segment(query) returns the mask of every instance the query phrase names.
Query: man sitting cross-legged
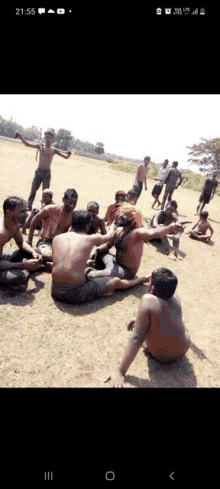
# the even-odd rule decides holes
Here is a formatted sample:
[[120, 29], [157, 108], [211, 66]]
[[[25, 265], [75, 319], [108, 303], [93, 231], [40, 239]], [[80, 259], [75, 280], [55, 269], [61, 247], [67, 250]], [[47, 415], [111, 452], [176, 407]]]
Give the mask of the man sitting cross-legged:
[[111, 379], [114, 387], [123, 387], [125, 380], [125, 375], [132, 362], [136, 356], [141, 346], [157, 360], [161, 362], [169, 362], [177, 360], [186, 354], [190, 346], [191, 342], [188, 332], [185, 328], [180, 300], [175, 293], [178, 281], [173, 272], [165, 268], [160, 268], [152, 272], [148, 279], [149, 283], [147, 293], [142, 296], [137, 313], [137, 317], [131, 318], [126, 329], [134, 331], [129, 341], [121, 363], [117, 370], [106, 378], [105, 383]]
[[52, 241], [54, 237], [58, 234], [66, 233], [71, 225], [72, 217], [72, 211], [75, 209], [78, 198], [78, 195], [75, 189], [68, 189], [64, 194], [63, 201], [63, 205], [56, 205], [58, 204], [49, 205], [44, 208], [33, 218], [31, 223], [30, 228], [29, 234], [27, 242], [32, 245], [34, 230], [39, 220], [43, 221], [42, 222], [42, 228], [40, 232], [40, 238], [36, 245], [41, 252], [44, 262], [52, 262]]
[[[10, 196], [3, 202], [4, 217], [0, 218], [0, 283], [17, 290], [26, 291], [29, 274], [29, 271], [42, 268], [42, 258], [37, 249], [34, 249], [24, 241], [21, 232], [20, 227], [24, 222], [27, 216], [27, 204], [23, 199], [16, 196]], [[4, 245], [13, 238], [20, 249], [13, 252], [2, 254]]]
[[91, 301], [97, 297], [113, 295], [115, 289], [119, 289], [123, 290], [144, 283], [147, 277], [143, 277], [133, 280], [121, 280], [117, 278], [102, 277], [94, 279], [87, 276], [86, 268], [91, 265], [91, 260], [89, 260], [89, 256], [93, 247], [109, 241], [114, 235], [114, 222], [106, 235], [87, 235], [91, 220], [91, 214], [87, 211], [79, 211], [73, 212], [72, 223], [72, 231], [55, 237], [52, 244], [53, 254], [52, 283], [52, 288], [51, 293], [53, 298], [62, 301], [73, 303], [81, 303]]
[[[199, 220], [191, 230], [187, 233], [185, 234], [189, 234], [190, 238], [193, 238], [199, 240], [203, 242], [210, 243], [212, 235], [213, 235], [214, 231], [211, 225], [207, 219], [208, 217], [208, 212], [206, 211], [201, 211], [200, 214], [200, 218]], [[208, 230], [209, 230], [211, 234], [207, 235], [206, 234], [207, 229]], [[195, 227], [196, 228], [198, 229], [194, 231]]]
[[[183, 223], [179, 222], [168, 226], [149, 230], [143, 227], [139, 228], [137, 220], [136, 220], [141, 210], [130, 204], [122, 204], [120, 217], [117, 221], [117, 228], [114, 236], [109, 243], [100, 246], [92, 251], [90, 258], [96, 260], [96, 267], [100, 268], [101, 264], [105, 264], [105, 269], [92, 271], [88, 272], [90, 277], [109, 276], [114, 277], [125, 278], [129, 280], [133, 278], [139, 269], [143, 252], [144, 243], [148, 241], [152, 238], [161, 238], [172, 232], [182, 232], [183, 228], [182, 227]], [[116, 256], [109, 253], [109, 249], [114, 245], [116, 249]]]

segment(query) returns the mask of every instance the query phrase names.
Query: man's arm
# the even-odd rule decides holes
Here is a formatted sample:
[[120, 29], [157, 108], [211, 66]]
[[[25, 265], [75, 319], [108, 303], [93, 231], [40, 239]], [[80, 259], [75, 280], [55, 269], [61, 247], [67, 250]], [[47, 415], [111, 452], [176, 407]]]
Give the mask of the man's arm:
[[[34, 251], [34, 249], [26, 242], [25, 242], [21, 233], [20, 228], [17, 228], [14, 235], [14, 239], [16, 243], [19, 248], [20, 249], [30, 253], [34, 259], [41, 260], [41, 255], [40, 255]], [[22, 268], [24, 268], [23, 266]]]
[[121, 363], [117, 370], [112, 375], [113, 386], [118, 387], [122, 387], [125, 380], [125, 375], [127, 371], [137, 354], [149, 330], [150, 326], [150, 319], [149, 300], [153, 297], [149, 295], [144, 295], [141, 299], [140, 304], [138, 310], [137, 317], [135, 321], [134, 331], [129, 341], [126, 349]]
[[32, 144], [27, 142], [20, 133], [17, 133], [18, 136], [21, 140], [25, 146], [39, 149], [40, 151], [40, 145], [38, 144]]
[[181, 227], [185, 224], [185, 220], [184, 222], [180, 222], [163, 227], [154, 228], [152, 229], [146, 230], [146, 228], [139, 228], [135, 230], [136, 232], [136, 239], [139, 241], [146, 241], [150, 239], [155, 239], [164, 237], [168, 234], [173, 233], [183, 232], [183, 227]]
[[101, 232], [102, 235], [106, 235], [107, 233], [104, 221], [105, 220], [100, 218], [99, 220], [99, 224]]
[[213, 190], [211, 198], [212, 200], [214, 196], [217, 188], [217, 185], [216, 185]]
[[53, 148], [55, 152], [55, 154], [57, 154], [62, 157], [66, 159], [70, 158], [71, 154], [71, 151], [67, 151], [67, 152], [62, 151], [62, 152], [56, 148]]
[[38, 220], [42, 220], [47, 218], [49, 215], [49, 213], [47, 209], [50, 206], [46, 206], [48, 207], [43, 209], [35, 216], [34, 216], [31, 222], [30, 227], [28, 239], [26, 242], [27, 243], [30, 245], [32, 245], [32, 243], [35, 227], [36, 229], [37, 222]]
[[211, 233], [210, 238], [211, 238], [214, 232], [214, 231], [210, 223], [209, 224], [209, 228], [207, 229], [209, 229]]
[[179, 184], [178, 182], [175, 188], [177, 189], [179, 185], [180, 186], [183, 180], [183, 177], [181, 173], [180, 174], [178, 178], [179, 180]]

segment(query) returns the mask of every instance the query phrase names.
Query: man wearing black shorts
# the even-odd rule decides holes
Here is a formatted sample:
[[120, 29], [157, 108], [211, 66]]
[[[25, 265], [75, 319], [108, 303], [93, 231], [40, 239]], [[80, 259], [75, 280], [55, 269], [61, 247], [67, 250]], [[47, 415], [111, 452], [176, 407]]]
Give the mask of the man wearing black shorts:
[[160, 204], [161, 206], [161, 202], [159, 200], [159, 196], [161, 193], [163, 186], [165, 178], [170, 168], [168, 166], [168, 160], [166, 159], [163, 164], [162, 164], [157, 176], [158, 177], [154, 177], [154, 180], [156, 180], [156, 183], [153, 188], [152, 192], [152, 196], [153, 196], [155, 200], [152, 206], [153, 209], [156, 203], [157, 202], [159, 207]]
[[196, 212], [196, 215], [203, 210], [204, 206], [209, 203], [212, 198], [214, 197], [218, 183], [216, 179], [218, 175], [218, 173], [215, 169], [212, 173], [212, 177], [207, 178], [202, 189], [202, 191], [199, 200]]

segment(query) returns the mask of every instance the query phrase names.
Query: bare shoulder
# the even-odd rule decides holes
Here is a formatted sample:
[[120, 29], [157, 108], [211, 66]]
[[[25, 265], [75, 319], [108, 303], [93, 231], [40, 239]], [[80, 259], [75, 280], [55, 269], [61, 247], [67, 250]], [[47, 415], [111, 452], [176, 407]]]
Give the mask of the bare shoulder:
[[140, 303], [141, 308], [150, 310], [153, 306], [154, 307], [159, 304], [159, 299], [155, 296], [147, 292], [147, 293], [142, 296]]
[[168, 301], [168, 302], [171, 306], [174, 310], [175, 309], [179, 312], [183, 311], [182, 310], [181, 303], [179, 296], [176, 294], [174, 294]]

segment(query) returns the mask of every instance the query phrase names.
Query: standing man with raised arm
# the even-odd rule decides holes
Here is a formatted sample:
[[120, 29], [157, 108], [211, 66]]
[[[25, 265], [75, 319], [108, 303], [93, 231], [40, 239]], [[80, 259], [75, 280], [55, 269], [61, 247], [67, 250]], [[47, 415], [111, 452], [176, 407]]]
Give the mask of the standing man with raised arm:
[[64, 152], [52, 147], [53, 133], [49, 131], [45, 131], [45, 146], [39, 144], [32, 144], [27, 142], [19, 132], [16, 132], [16, 137], [20, 137], [20, 138], [24, 145], [30, 147], [39, 149], [40, 155], [38, 167], [35, 171], [35, 175], [33, 180], [30, 194], [28, 200], [28, 210], [32, 210], [33, 201], [34, 201], [37, 192], [42, 182], [43, 190], [50, 187], [51, 173], [50, 167], [52, 162], [53, 156], [56, 154], [66, 159], [68, 159], [71, 155], [71, 151]]

